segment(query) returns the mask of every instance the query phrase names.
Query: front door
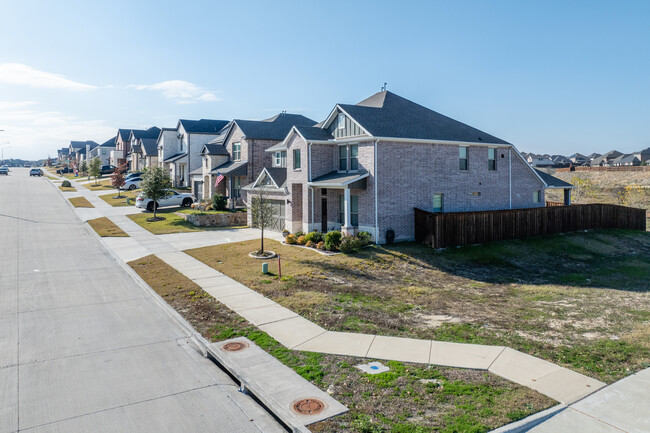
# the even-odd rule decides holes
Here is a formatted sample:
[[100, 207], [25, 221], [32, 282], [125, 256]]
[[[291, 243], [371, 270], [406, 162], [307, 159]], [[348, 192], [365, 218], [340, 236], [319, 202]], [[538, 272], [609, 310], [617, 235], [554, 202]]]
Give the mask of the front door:
[[323, 196], [321, 203], [321, 232], [323, 233], [327, 233], [327, 214], [328, 216], [327, 207], [327, 199]]

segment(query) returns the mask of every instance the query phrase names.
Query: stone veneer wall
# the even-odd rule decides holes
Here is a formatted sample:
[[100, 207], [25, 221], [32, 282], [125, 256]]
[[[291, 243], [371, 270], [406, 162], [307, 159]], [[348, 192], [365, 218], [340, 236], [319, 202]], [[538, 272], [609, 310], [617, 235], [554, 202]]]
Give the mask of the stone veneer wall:
[[230, 212], [214, 214], [207, 213], [205, 214], [187, 214], [179, 212], [175, 213], [195, 226], [210, 227], [241, 226], [248, 225], [247, 218], [248, 212]]

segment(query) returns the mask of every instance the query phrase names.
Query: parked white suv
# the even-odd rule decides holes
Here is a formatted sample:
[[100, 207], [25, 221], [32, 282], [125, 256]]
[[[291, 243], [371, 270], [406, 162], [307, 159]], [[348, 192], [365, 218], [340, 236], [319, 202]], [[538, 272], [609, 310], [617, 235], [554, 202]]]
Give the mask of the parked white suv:
[[[175, 206], [190, 207], [195, 200], [191, 193], [179, 193], [173, 190], [169, 190], [171, 194], [169, 197], [159, 200], [156, 204], [156, 208], [162, 207]], [[154, 211], [154, 203], [151, 199], [147, 198], [141, 193], [136, 197], [136, 208], [145, 209], [149, 211]]]

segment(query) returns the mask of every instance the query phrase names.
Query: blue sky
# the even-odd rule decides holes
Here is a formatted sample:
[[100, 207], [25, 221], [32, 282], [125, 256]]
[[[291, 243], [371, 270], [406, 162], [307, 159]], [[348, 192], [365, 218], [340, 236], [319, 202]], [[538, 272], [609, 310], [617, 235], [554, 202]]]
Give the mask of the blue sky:
[[650, 146], [650, 1], [406, 1], [394, 2], [372, 1], [181, 1], [0, 1], [0, 130], [0, 147], [7, 147], [5, 157], [39, 158], [54, 154], [71, 140], [105, 141], [119, 128], [171, 127], [178, 118], [262, 119], [287, 109], [321, 121], [337, 102], [353, 104], [380, 90], [384, 81], [393, 92], [511, 142], [521, 150], [562, 154], [604, 152], [613, 148], [629, 152]]

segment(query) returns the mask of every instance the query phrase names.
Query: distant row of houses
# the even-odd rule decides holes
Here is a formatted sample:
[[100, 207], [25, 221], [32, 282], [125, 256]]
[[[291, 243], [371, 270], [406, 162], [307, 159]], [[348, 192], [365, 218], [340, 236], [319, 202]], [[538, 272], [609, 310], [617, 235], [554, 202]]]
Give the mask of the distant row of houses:
[[596, 167], [601, 166], [609, 166], [613, 167], [622, 166], [637, 166], [650, 164], [650, 146], [648, 148], [628, 154], [624, 154], [615, 150], [610, 151], [604, 154], [593, 153], [587, 156], [577, 153], [567, 157], [562, 155], [535, 154], [522, 152], [522, 154], [529, 164], [535, 167], [553, 167], [557, 168], [573, 166], [591, 166]]
[[264, 120], [192, 120], [180, 119], [174, 128], [150, 128], [146, 130], [119, 129], [115, 137], [100, 145], [93, 142], [71, 142], [69, 147], [60, 151], [60, 157], [80, 163], [84, 158], [101, 157], [103, 163], [117, 165], [127, 162], [133, 172], [158, 165], [168, 170], [175, 186], [189, 186], [196, 198], [208, 200], [215, 194], [225, 195], [231, 208], [250, 206], [249, 196], [263, 190], [274, 206], [276, 230], [303, 231], [339, 229], [345, 233], [368, 231], [378, 243], [394, 236], [397, 241], [414, 239], [413, 214], [415, 207], [436, 212], [453, 212], [524, 208], [545, 206], [545, 191], [550, 188], [563, 189], [568, 205], [571, 185], [533, 168], [512, 144], [387, 91], [382, 91], [356, 104], [336, 104], [325, 120], [317, 122], [302, 115], [283, 112]]

